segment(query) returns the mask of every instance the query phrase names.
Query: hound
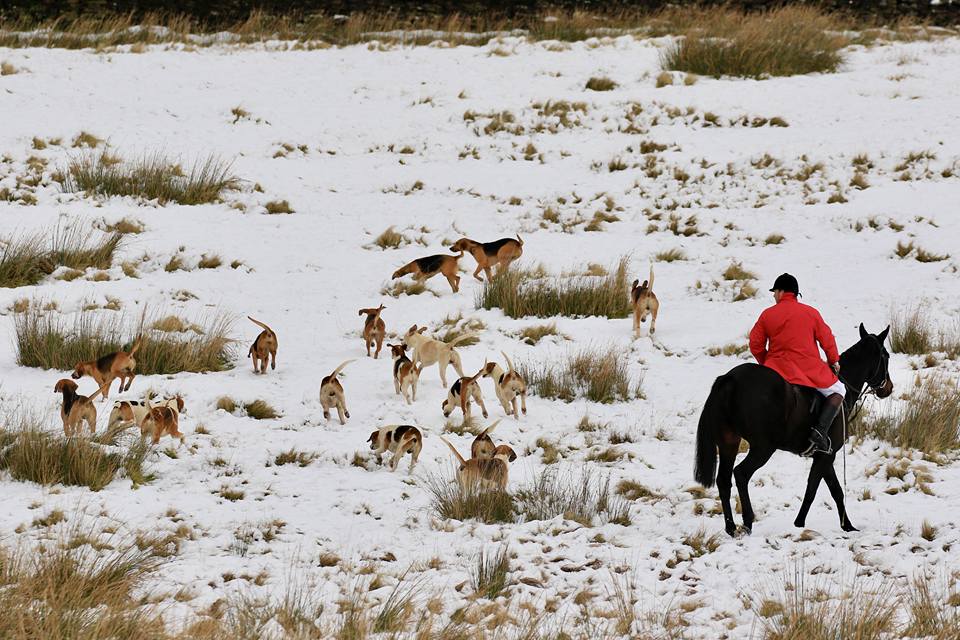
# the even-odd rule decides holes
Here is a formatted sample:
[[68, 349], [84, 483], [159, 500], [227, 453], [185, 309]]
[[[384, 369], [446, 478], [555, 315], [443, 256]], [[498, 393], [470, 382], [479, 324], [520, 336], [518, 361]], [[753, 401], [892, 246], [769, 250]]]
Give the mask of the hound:
[[381, 304], [378, 308], [370, 308], [360, 309], [358, 315], [367, 315], [364, 325], [363, 332], [363, 338], [365, 342], [368, 358], [370, 355], [370, 349], [372, 344], [376, 341], [376, 349], [373, 357], [377, 359], [381, 350], [384, 338], [386, 333], [385, 324], [380, 315], [385, 306]]
[[649, 276], [649, 280], [644, 280], [642, 284], [639, 284], [639, 280], [634, 280], [631, 290], [631, 301], [633, 308], [633, 324], [635, 337], [639, 337], [640, 333], [640, 323], [644, 322], [648, 313], [652, 315], [649, 334], [655, 333], [655, 328], [659, 307], [659, 303], [657, 298], [653, 291], [654, 277], [654, 271], [651, 263]]
[[96, 432], [97, 412], [93, 400], [99, 394], [105, 391], [104, 385], [89, 396], [83, 396], [76, 393], [78, 385], [70, 379], [59, 379], [54, 388], [55, 393], [61, 393], [63, 398], [60, 413], [65, 435], [70, 437], [82, 431], [81, 422], [86, 422], [92, 436]]
[[527, 386], [524, 379], [515, 370], [512, 362], [505, 352], [501, 351], [508, 365], [508, 371], [504, 372], [498, 364], [489, 362], [484, 365], [485, 374], [493, 380], [496, 395], [507, 415], [512, 415], [519, 421], [518, 405], [517, 398], [520, 397], [521, 410], [525, 416], [527, 412], [526, 403]]
[[497, 446], [493, 458], [472, 458], [466, 461], [451, 443], [441, 436], [441, 440], [447, 445], [456, 457], [460, 464], [457, 474], [457, 481], [463, 489], [489, 488], [503, 491], [507, 487], [509, 472], [508, 463], [516, 459], [516, 455], [512, 449], [506, 445]]
[[468, 252], [474, 257], [477, 263], [477, 267], [473, 275], [479, 281], [483, 280], [479, 275], [481, 270], [485, 272], [488, 283], [492, 278], [492, 267], [498, 265], [497, 274], [507, 269], [511, 263], [522, 255], [523, 240], [517, 234], [516, 239], [510, 238], [503, 238], [492, 242], [480, 243], [465, 237], [456, 241], [450, 248], [452, 252]]
[[330, 420], [330, 408], [336, 407], [341, 425], [345, 425], [345, 417], [349, 419], [350, 415], [346, 407], [343, 387], [337, 377], [338, 375], [346, 365], [354, 360], [350, 359], [340, 364], [329, 376], [323, 378], [320, 387], [319, 397], [323, 411], [324, 420]]
[[458, 405], [462, 410], [465, 422], [470, 419], [470, 400], [473, 399], [481, 408], [484, 419], [488, 417], [488, 413], [484, 404], [480, 387], [477, 383], [477, 379], [485, 375], [485, 370], [481, 369], [477, 374], [471, 377], [460, 377], [450, 388], [447, 399], [443, 401], [442, 406], [443, 415], [448, 418]]
[[77, 364], [71, 376], [75, 380], [79, 379], [86, 375], [91, 376], [99, 386], [104, 389], [103, 394], [104, 399], [108, 398], [110, 387], [114, 379], [119, 378], [120, 382], [118, 392], [128, 391], [135, 376], [134, 371], [137, 364], [134, 356], [141, 346], [142, 342], [142, 335], [136, 338], [129, 353], [122, 351], [111, 353], [93, 361], [85, 361]]
[[417, 259], [405, 265], [393, 273], [392, 279], [397, 279], [407, 274], [414, 274], [414, 280], [421, 283], [437, 274], [442, 273], [450, 285], [454, 293], [459, 291], [460, 276], [456, 274], [458, 270], [458, 261], [463, 255], [462, 250], [458, 255], [452, 256], [441, 254], [433, 255]]
[[148, 411], [140, 426], [142, 440], [152, 433], [152, 444], [158, 444], [161, 436], [168, 435], [179, 440], [179, 445], [184, 443], [184, 435], [178, 429], [179, 412], [170, 406], [152, 406], [148, 400], [146, 404]]
[[265, 324], [249, 316], [247, 318], [263, 329], [252, 344], [248, 352], [248, 357], [252, 357], [254, 373], [265, 374], [268, 358], [270, 359], [271, 368], [275, 370], [276, 366], [276, 356], [278, 345], [278, 341], [276, 333], [269, 327]]
[[395, 471], [401, 457], [409, 452], [411, 456], [409, 473], [412, 473], [422, 449], [423, 437], [421, 433], [416, 427], [408, 425], [387, 425], [371, 433], [367, 441], [377, 457], [378, 462], [382, 464], [382, 454], [386, 451], [393, 453], [390, 463], [391, 471]]
[[179, 413], [185, 412], [185, 405], [181, 396], [178, 395], [153, 406], [148, 400], [120, 400], [115, 402], [110, 414], [107, 427], [108, 431], [132, 425], [140, 426], [149, 412], [149, 407], [168, 407]]
[[445, 374], [448, 365], [452, 364], [459, 377], [464, 377], [460, 355], [452, 348], [458, 343], [478, 335], [477, 333], [471, 332], [462, 335], [447, 343], [421, 335], [427, 328], [413, 325], [404, 336], [403, 342], [406, 346], [412, 348], [412, 362], [421, 364], [421, 368], [437, 363], [440, 373], [440, 379], [445, 388], [447, 384]]
[[406, 356], [404, 344], [396, 345], [390, 344], [391, 353], [394, 360], [393, 371], [393, 376], [396, 393], [403, 396], [407, 404], [411, 404], [411, 399], [415, 402], [417, 387], [422, 366], [416, 365]]

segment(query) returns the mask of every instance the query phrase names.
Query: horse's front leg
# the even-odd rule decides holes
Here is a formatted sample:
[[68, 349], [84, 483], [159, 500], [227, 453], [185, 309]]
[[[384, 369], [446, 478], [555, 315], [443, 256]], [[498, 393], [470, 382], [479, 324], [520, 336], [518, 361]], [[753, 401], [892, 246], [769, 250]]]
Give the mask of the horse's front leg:
[[811, 505], [815, 497], [824, 473], [824, 464], [825, 458], [827, 464], [832, 466], [831, 461], [829, 456], [819, 455], [815, 457], [808, 476], [807, 486], [800, 510], [794, 522], [795, 527], [805, 527], [805, 521]]
[[840, 520], [840, 525], [843, 531], [850, 532], [858, 530], [850, 521], [845, 508], [844, 497], [842, 488], [833, 465], [833, 460], [835, 456], [830, 456], [830, 463], [824, 475], [824, 479], [836, 504]]
[[752, 532], [752, 526], [755, 516], [749, 494], [749, 482], [753, 474], [769, 460], [773, 453], [774, 449], [762, 448], [751, 445], [746, 458], [736, 468], [734, 474], [741, 503], [742, 514], [744, 527], [748, 533]]

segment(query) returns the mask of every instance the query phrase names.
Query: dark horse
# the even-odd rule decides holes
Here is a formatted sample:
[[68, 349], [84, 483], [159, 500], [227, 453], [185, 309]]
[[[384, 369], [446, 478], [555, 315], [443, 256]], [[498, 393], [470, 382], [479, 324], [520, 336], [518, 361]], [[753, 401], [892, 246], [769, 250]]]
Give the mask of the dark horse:
[[[740, 365], [716, 379], [703, 409], [698, 426], [694, 478], [706, 488], [712, 486], [716, 477], [727, 533], [735, 536], [736, 529], [730, 503], [731, 475], [735, 477], [742, 508], [743, 526], [747, 533], [751, 532], [754, 516], [747, 486], [753, 474], [766, 463], [777, 448], [798, 454], [808, 446], [808, 439], [816, 414], [811, 414], [812, 394], [787, 382], [773, 369], [751, 363]], [[844, 415], [849, 415], [866, 385], [880, 398], [888, 397], [894, 389], [888, 373], [889, 354], [883, 344], [890, 327], [878, 335], [869, 334], [860, 323], [860, 340], [840, 356], [840, 377], [846, 387], [843, 411], [832, 424], [829, 435], [835, 453], [815, 455], [809, 475], [803, 502], [794, 524], [799, 527], [805, 526], [806, 517], [821, 481], [825, 481], [837, 506], [841, 528], [845, 531], [856, 531], [845, 510], [842, 489], [833, 466], [837, 449], [844, 445]], [[749, 443], [749, 451], [745, 459], [733, 469], [741, 438]], [[719, 451], [719, 474], [716, 468]]]

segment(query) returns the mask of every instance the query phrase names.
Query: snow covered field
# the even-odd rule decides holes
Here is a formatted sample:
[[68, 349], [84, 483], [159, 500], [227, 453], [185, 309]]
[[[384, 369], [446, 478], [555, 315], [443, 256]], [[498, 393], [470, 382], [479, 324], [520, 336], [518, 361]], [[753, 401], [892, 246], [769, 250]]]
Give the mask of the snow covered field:
[[[749, 600], [782, 586], [798, 567], [838, 594], [858, 575], [869, 585], [955, 570], [960, 464], [932, 462], [913, 452], [902, 479], [884, 472], [906, 454], [874, 440], [859, 442], [846, 455], [848, 510], [860, 533], [841, 533], [829, 493], [822, 487], [803, 531], [792, 527], [810, 463], [781, 451], [755, 475], [752, 496], [758, 519], [752, 537], [725, 538], [715, 490], [702, 493], [691, 480], [696, 422], [712, 380], [749, 355], [711, 355], [711, 348], [742, 344], [757, 315], [773, 301], [766, 290], [781, 271], [797, 275], [806, 302], [819, 308], [844, 350], [855, 342], [860, 321], [875, 334], [888, 325], [892, 310], [920, 303], [934, 321], [946, 326], [960, 314], [960, 135], [960, 41], [953, 39], [854, 49], [840, 73], [758, 81], [705, 79], [656, 88], [660, 41], [625, 38], [564, 45], [505, 40], [481, 47], [288, 51], [237, 48], [109, 54], [43, 49], [0, 50], [20, 72], [0, 77], [0, 187], [35, 196], [36, 204], [0, 201], [0, 237], [81, 221], [86, 227], [127, 217], [143, 221], [146, 231], [128, 237], [107, 281], [46, 279], [39, 286], [0, 290], [0, 393], [5, 412], [22, 405], [49, 411], [51, 431], [61, 429], [53, 383], [66, 373], [17, 366], [12, 305], [23, 298], [57, 302], [64, 315], [117, 298], [131, 323], [145, 303], [193, 321], [220, 310], [235, 314], [236, 367], [224, 373], [137, 377], [129, 398], [150, 390], [184, 396], [186, 445], [170, 458], [165, 440], [150, 458], [156, 481], [134, 489], [121, 477], [101, 491], [18, 482], [3, 474], [0, 530], [4, 544], [50, 537], [83, 520], [137, 532], [190, 528], [178, 555], [162, 570], [154, 594], [172, 625], [234, 593], [281, 597], [291, 580], [310, 585], [329, 604], [354, 588], [360, 572], [381, 577], [366, 596], [381, 603], [404, 571], [420, 576], [447, 615], [470, 601], [469, 575], [479, 550], [509, 543], [511, 584], [501, 603], [527, 601], [570, 618], [609, 611], [616, 579], [633, 582], [640, 612], [672, 612], [683, 622], [670, 632], [692, 638], [749, 637], [763, 626]], [[357, 309], [382, 304], [390, 333], [460, 315], [485, 323], [479, 344], [459, 349], [468, 375], [504, 350], [516, 361], [545, 362], [587, 345], [626, 351], [631, 375], [642, 382], [643, 399], [611, 404], [529, 398], [527, 417], [502, 420], [495, 434], [521, 455], [511, 468], [510, 486], [526, 484], [545, 467], [541, 439], [559, 450], [559, 468], [576, 473], [584, 463], [612, 479], [638, 481], [655, 495], [631, 502], [629, 526], [557, 519], [504, 526], [439, 520], [430, 509], [429, 474], [451, 474], [451, 455], [441, 442], [443, 389], [434, 366], [424, 370], [414, 406], [394, 394], [388, 349], [377, 360], [365, 358]], [[660, 313], [655, 337], [632, 338], [631, 319], [555, 318], [560, 333], [531, 347], [516, 338], [521, 329], [548, 321], [475, 309], [474, 259], [463, 258], [461, 291], [454, 295], [441, 277], [429, 281], [427, 294], [395, 297], [381, 293], [394, 269], [417, 257], [441, 252], [462, 234], [483, 241], [521, 233], [524, 265], [543, 264], [550, 273], [584, 273], [589, 263], [611, 266], [624, 254], [641, 281], [657, 253], [681, 248], [687, 259], [655, 264]], [[82, 130], [97, 136], [124, 158], [161, 152], [189, 164], [212, 153], [231, 161], [242, 186], [216, 205], [182, 206], [64, 193], [48, 175], [84, 152], [69, 145]], [[364, 443], [372, 430], [389, 423], [416, 423], [428, 437], [414, 474], [377, 467]], [[323, 420], [317, 394], [321, 378], [352, 357], [342, 377], [351, 416], [345, 426]], [[259, 330], [244, 315], [268, 322], [279, 334], [278, 369], [257, 377], [242, 355]], [[221, 396], [269, 402], [282, 417], [259, 421], [215, 408]], [[921, 359], [893, 354], [894, 403], [912, 387]], [[745, 284], [720, 277], [733, 260], [757, 276], [755, 296], [734, 302]], [[223, 267], [166, 272], [164, 266], [178, 252], [190, 268], [206, 253], [223, 256]], [[31, 156], [49, 161], [39, 187], [16, 186]], [[898, 240], [947, 258], [929, 263], [894, 255]], [[391, 225], [413, 242], [385, 251], [371, 242]], [[275, 465], [277, 454], [291, 449], [316, 455], [308, 465]], [[688, 543], [700, 530], [720, 543], [702, 554]], [[482, 387], [492, 420], [505, 417], [486, 379]], [[50, 528], [30, 523], [56, 508], [69, 519]], [[590, 77], [608, 77], [618, 84], [610, 92], [584, 89]], [[284, 199], [295, 213], [267, 216], [264, 204]], [[548, 114], [547, 101], [572, 103], [564, 118]], [[613, 446], [620, 457], [611, 463], [586, 459]], [[125, 277], [121, 261], [138, 260], [139, 278]], [[577, 429], [583, 416], [606, 427], [589, 433]], [[33, 149], [32, 138], [62, 138], [62, 144]], [[920, 537], [924, 519], [939, 531], [933, 541]], [[598, 210], [617, 218], [588, 229]], [[919, 474], [929, 475], [929, 495], [916, 486]], [[446, 434], [464, 452], [471, 438]], [[959, 363], [947, 360], [937, 366], [956, 375]], [[323, 554], [341, 558], [335, 566], [320, 566]], [[241, 499], [225, 500], [223, 488], [243, 493]], [[858, 173], [869, 188], [849, 186]], [[99, 404], [103, 429], [109, 405]]]

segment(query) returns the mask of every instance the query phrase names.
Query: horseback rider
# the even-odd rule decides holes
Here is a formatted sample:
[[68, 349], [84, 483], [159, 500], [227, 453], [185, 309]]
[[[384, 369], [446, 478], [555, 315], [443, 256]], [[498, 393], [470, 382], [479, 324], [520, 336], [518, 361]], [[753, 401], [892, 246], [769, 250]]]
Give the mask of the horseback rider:
[[[816, 388], [826, 399], [818, 420], [810, 435], [810, 446], [800, 454], [806, 457], [819, 453], [833, 453], [828, 432], [840, 410], [845, 392], [844, 384], [839, 380], [839, 355], [833, 333], [815, 308], [801, 303], [796, 298], [800, 296], [797, 278], [787, 273], [777, 276], [772, 289], [776, 304], [763, 311], [750, 333], [749, 343], [751, 352], [759, 364], [775, 369], [788, 383]], [[821, 358], [817, 343], [827, 356], [827, 365]]]

